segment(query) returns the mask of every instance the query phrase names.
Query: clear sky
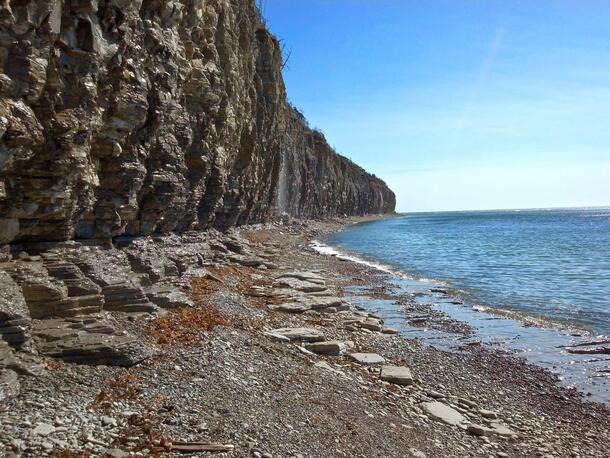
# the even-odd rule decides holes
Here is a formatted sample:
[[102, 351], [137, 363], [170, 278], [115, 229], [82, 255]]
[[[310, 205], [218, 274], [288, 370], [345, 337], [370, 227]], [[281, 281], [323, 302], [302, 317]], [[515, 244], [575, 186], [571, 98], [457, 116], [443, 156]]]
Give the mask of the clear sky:
[[397, 194], [399, 211], [417, 211], [610, 205], [610, 0], [412, 0], [261, 0], [269, 27], [292, 53], [284, 74], [290, 100], [305, 113], [312, 126], [319, 127], [338, 151], [387, 181]]

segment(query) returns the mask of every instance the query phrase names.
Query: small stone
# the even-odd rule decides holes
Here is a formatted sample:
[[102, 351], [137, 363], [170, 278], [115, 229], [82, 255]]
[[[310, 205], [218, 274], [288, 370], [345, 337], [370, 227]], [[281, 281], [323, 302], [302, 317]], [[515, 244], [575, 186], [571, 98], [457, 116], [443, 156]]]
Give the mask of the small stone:
[[108, 416], [102, 416], [101, 419], [102, 424], [105, 426], [110, 426], [115, 427], [117, 426], [117, 422], [116, 419], [113, 418]]
[[472, 424], [467, 427], [467, 431], [474, 435], [479, 436], [486, 436], [489, 432], [488, 428], [486, 428], [480, 425], [474, 424]]
[[510, 437], [516, 435], [516, 433], [512, 430], [506, 426], [500, 423], [491, 423], [490, 427], [493, 433], [504, 437]]
[[480, 415], [485, 418], [492, 419], [497, 419], [498, 417], [498, 416], [495, 412], [483, 409], [480, 409], [479, 412]]
[[56, 428], [52, 425], [45, 423], [40, 423], [32, 430], [32, 434], [40, 436], [45, 437], [55, 432]]
[[473, 408], [477, 407], [477, 404], [474, 402], [464, 398], [458, 398], [458, 402], [469, 408]]
[[115, 448], [111, 449], [107, 449], [105, 453], [110, 457], [113, 458], [125, 458], [129, 457], [129, 453], [125, 452], [122, 450]]

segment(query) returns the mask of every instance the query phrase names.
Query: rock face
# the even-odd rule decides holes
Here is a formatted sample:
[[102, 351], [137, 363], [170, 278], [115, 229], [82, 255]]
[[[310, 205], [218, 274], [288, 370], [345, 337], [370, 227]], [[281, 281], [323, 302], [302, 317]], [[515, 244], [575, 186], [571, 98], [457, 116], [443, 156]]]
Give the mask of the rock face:
[[31, 332], [30, 313], [23, 296], [19, 287], [6, 272], [0, 271], [0, 339], [18, 347], [25, 343], [30, 337]]
[[152, 234], [193, 229], [217, 228], [262, 221], [280, 213], [305, 218], [393, 212], [395, 195], [379, 180], [332, 150], [321, 133], [311, 130], [300, 113], [288, 104], [281, 74], [282, 58], [279, 42], [265, 28], [253, 0], [84, 0], [0, 1], [0, 243]]

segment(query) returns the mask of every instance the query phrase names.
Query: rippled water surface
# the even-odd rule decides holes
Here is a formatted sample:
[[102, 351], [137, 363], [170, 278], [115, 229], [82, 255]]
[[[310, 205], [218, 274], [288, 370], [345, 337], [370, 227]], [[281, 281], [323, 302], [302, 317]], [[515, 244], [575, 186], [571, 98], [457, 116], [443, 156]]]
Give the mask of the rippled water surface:
[[387, 265], [410, 275], [416, 279], [426, 278], [440, 280], [469, 298], [473, 303], [545, 317], [583, 326], [598, 333], [610, 334], [610, 208], [589, 209], [501, 211], [410, 214], [391, 219], [356, 225], [331, 236], [327, 241], [332, 245]]

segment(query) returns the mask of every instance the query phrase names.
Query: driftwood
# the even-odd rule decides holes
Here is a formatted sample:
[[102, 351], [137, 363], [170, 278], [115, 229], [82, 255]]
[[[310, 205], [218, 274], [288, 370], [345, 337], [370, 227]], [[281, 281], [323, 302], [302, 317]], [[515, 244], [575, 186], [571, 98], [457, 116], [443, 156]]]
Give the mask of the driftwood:
[[187, 453], [192, 452], [229, 452], [234, 450], [234, 445], [217, 444], [206, 442], [172, 442], [171, 449], [173, 451], [183, 452]]

